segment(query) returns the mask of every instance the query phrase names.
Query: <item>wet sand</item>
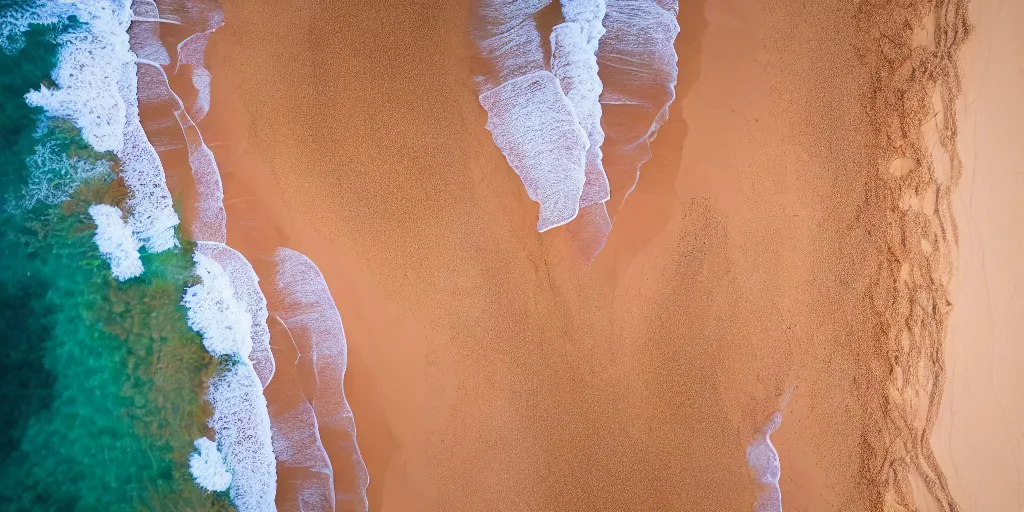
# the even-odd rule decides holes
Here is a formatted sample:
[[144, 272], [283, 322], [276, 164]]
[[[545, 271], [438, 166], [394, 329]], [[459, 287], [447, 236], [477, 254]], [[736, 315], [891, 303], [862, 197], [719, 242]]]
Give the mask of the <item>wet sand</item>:
[[1024, 361], [1024, 325], [1019, 318], [1024, 308], [1024, 268], [1022, 239], [1024, 216], [1020, 198], [1024, 197], [1024, 153], [1021, 148], [1021, 126], [1024, 110], [1020, 92], [1024, 86], [1024, 40], [1016, 22], [1024, 17], [1024, 4], [994, 0], [971, 0], [970, 9], [976, 32], [965, 48], [963, 58], [964, 83], [962, 97], [957, 106], [960, 122], [959, 150], [964, 162], [964, 174], [952, 205], [959, 229], [958, 261], [952, 283], [952, 311], [946, 356], [950, 366], [946, 392], [932, 442], [949, 479], [951, 489], [964, 511], [1019, 510], [1024, 506], [1024, 490], [1020, 483], [1024, 473], [1024, 439], [1020, 425], [1024, 419], [1024, 384], [1019, 373]]
[[451, 1], [444, 7], [395, 2], [353, 5], [335, 13], [301, 1], [287, 9], [262, 1], [225, 2], [226, 25], [212, 38], [213, 108], [202, 126], [224, 174], [230, 242], [265, 272], [258, 259], [277, 243], [301, 251], [320, 265], [341, 313], [349, 342], [348, 391], [370, 477], [369, 497], [372, 510], [750, 510], [755, 495], [743, 452], [789, 388], [794, 390], [773, 440], [781, 456], [783, 501], [788, 511], [865, 510], [880, 505], [868, 487], [879, 484], [865, 449], [878, 431], [863, 402], [879, 390], [863, 384], [876, 357], [879, 315], [872, 301], [879, 277], [882, 213], [867, 192], [881, 160], [864, 106], [872, 79], [856, 58], [855, 5], [835, 0], [806, 5], [783, 1], [688, 2], [682, 6], [678, 95], [633, 195], [623, 205], [605, 250], [589, 270], [570, 258], [563, 228], [536, 234], [536, 209], [491, 139], [469, 75], [468, 4]]

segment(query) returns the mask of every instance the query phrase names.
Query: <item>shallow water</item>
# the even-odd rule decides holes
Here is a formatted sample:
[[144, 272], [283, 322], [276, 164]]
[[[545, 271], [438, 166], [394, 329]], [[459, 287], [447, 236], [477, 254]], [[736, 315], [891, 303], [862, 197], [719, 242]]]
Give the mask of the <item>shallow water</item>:
[[[115, 280], [92, 238], [96, 228], [86, 210], [93, 203], [124, 205], [125, 186], [108, 178], [82, 181], [70, 199], [53, 205], [41, 201], [25, 212], [5, 207], [0, 223], [4, 234], [0, 246], [5, 263], [2, 270], [5, 348], [11, 356], [3, 359], [3, 463], [0, 472], [0, 501], [6, 510], [88, 509], [93, 510], [218, 510], [231, 508], [222, 496], [202, 493], [192, 482], [186, 462], [195, 438], [205, 434], [209, 408], [203, 399], [204, 379], [216, 371], [217, 362], [204, 351], [199, 336], [187, 328], [180, 295], [191, 280], [191, 245], [141, 257], [146, 270], [142, 276], [123, 282]], [[33, 27], [22, 49], [13, 55], [0, 54], [5, 69], [16, 69], [18, 73], [3, 73], [3, 192], [5, 201], [22, 196], [31, 171], [25, 162], [39, 144], [76, 161], [102, 162], [116, 170], [117, 157], [93, 152], [70, 123], [49, 117], [25, 103], [24, 94], [47, 80], [57, 56], [56, 33], [74, 26]]]

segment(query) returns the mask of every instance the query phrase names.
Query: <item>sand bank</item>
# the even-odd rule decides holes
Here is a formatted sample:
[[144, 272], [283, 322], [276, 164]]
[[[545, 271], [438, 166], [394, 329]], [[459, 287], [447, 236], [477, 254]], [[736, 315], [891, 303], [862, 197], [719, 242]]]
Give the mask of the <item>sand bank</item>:
[[775, 411], [784, 392], [794, 389], [773, 440], [782, 458], [783, 501], [788, 511], [863, 510], [880, 505], [879, 476], [865, 450], [880, 432], [874, 423], [882, 388], [864, 384], [885, 334], [874, 300], [884, 262], [885, 214], [869, 191], [882, 159], [864, 101], [872, 91], [871, 71], [856, 58], [859, 38], [855, 5], [837, 0], [803, 4], [785, 1], [730, 0], [682, 5], [677, 96], [634, 193], [623, 205], [603, 253], [589, 270], [578, 265], [566, 250], [565, 229], [536, 233], [537, 210], [489, 136], [469, 71], [468, 2], [449, 2], [443, 7], [397, 2], [351, 5], [329, 12], [312, 3], [225, 2], [226, 26], [214, 36], [214, 105], [204, 127], [224, 174], [230, 243], [253, 260], [277, 243], [306, 253], [321, 267], [341, 312], [349, 339], [349, 373], [345, 379], [370, 477], [369, 499], [373, 510], [750, 510], [755, 495], [743, 452]]

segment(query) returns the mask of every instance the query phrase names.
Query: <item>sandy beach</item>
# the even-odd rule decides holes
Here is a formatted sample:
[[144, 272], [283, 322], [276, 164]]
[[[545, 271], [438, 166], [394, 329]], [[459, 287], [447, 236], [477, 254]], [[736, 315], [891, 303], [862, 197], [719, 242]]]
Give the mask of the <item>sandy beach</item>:
[[[743, 452], [790, 391], [774, 441], [781, 458], [783, 501], [787, 511], [867, 510], [881, 507], [892, 484], [870, 448], [889, 439], [879, 416], [887, 383], [870, 381], [887, 353], [886, 306], [878, 307], [879, 290], [897, 281], [886, 273], [886, 196], [871, 194], [887, 155], [879, 151], [878, 122], [864, 107], [879, 83], [857, 51], [880, 37], [850, 2], [691, 2], [681, 7], [677, 95], [636, 188], [621, 209], [604, 251], [589, 268], [571, 258], [565, 228], [536, 233], [537, 210], [492, 140], [470, 76], [469, 2], [358, 4], [332, 12], [313, 2], [296, 2], [285, 11], [271, 1], [224, 1], [226, 25], [211, 39], [212, 109], [201, 125], [223, 174], [229, 238], [266, 280], [269, 252], [278, 244], [304, 252], [320, 266], [344, 321], [350, 350], [346, 385], [370, 479], [371, 510], [750, 510], [755, 491]], [[1007, 230], [1005, 218], [1019, 220], [1011, 201], [1019, 187], [1008, 130], [1000, 147], [991, 149], [965, 135], [1000, 129], [990, 114], [1010, 98], [1013, 64], [989, 64], [987, 46], [971, 46], [965, 75], [960, 147], [965, 169], [954, 203], [961, 241], [954, 292], [946, 397], [934, 436], [937, 454], [963, 510], [1010, 510], [1017, 495], [1009, 481], [999, 493], [981, 492], [974, 451], [990, 449], [1001, 466], [984, 466], [1010, 480], [1017, 458], [1003, 447], [1017, 442], [1012, 384], [987, 385], [996, 374], [1011, 384], [1012, 357], [990, 358], [1020, 333], [1012, 327], [1016, 281], [978, 281], [994, 265], [991, 246]], [[974, 170], [982, 155], [1000, 163], [1000, 181], [984, 181]], [[978, 68], [1006, 70], [998, 89], [979, 78]], [[1001, 249], [1001, 265], [1019, 264], [1019, 244]], [[971, 198], [992, 189], [1002, 201], [971, 207]], [[1003, 412], [1002, 423], [983, 423], [971, 409]], [[1002, 292], [997, 309], [972, 299]], [[996, 21], [1012, 18], [978, 7], [1000, 35]], [[964, 339], [987, 332], [985, 347]], [[994, 427], [1002, 437], [973, 434]]]

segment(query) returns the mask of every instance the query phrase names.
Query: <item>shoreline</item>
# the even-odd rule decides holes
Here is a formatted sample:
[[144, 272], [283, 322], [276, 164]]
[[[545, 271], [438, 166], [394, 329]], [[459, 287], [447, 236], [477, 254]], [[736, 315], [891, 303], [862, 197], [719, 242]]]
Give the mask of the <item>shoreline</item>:
[[[864, 36], [854, 24], [856, 8], [833, 2], [802, 9], [774, 2], [762, 9], [747, 0], [733, 0], [728, 6], [693, 4], [682, 6], [678, 94], [649, 161], [592, 270], [581, 269], [568, 256], [565, 228], [535, 233], [536, 208], [489, 138], [468, 70], [468, 6], [391, 6], [387, 16], [369, 5], [320, 20], [303, 5], [281, 19], [267, 17], [274, 7], [227, 2], [225, 32], [214, 37], [214, 108], [225, 142], [216, 150], [224, 178], [230, 242], [252, 259], [276, 243], [306, 253], [322, 270], [341, 314], [349, 341], [348, 392], [370, 478], [369, 497], [372, 510], [569, 506], [742, 507], [755, 495], [741, 451], [767, 421], [787, 389], [795, 389], [772, 440], [782, 461], [781, 490], [788, 510], [840, 509], [884, 502], [891, 488], [863, 450], [880, 435], [873, 429], [886, 382], [863, 387], [879, 358], [887, 310], [878, 301], [885, 234], [878, 185], [873, 130], [860, 102], [875, 85], [855, 56]], [[935, 436], [949, 436], [949, 405], [943, 401]], [[942, 470], [963, 455], [935, 447]], [[404, 17], [424, 21], [413, 33], [396, 33]], [[795, 15], [817, 19], [815, 26], [793, 26]], [[288, 41], [267, 52], [263, 43], [273, 36]], [[393, 43], [366, 54], [383, 33]], [[954, 369], [947, 391], [965, 385]], [[919, 504], [929, 501], [919, 483], [913, 485]], [[952, 500], [965, 491], [951, 476]], [[336, 24], [353, 30], [320, 32]], [[926, 463], [933, 481], [942, 474]]]
[[[858, 131], [823, 113], [835, 108], [829, 88], [855, 93], [859, 79], [849, 67], [824, 86], [807, 77], [807, 61], [824, 71], [845, 62], [853, 42], [836, 50], [818, 42], [834, 37], [823, 29], [795, 28], [772, 35], [790, 15], [781, 3], [765, 14], [748, 1], [727, 6], [685, 5], [677, 48], [683, 58], [676, 102], [656, 143], [656, 157], [641, 170], [641, 183], [625, 205], [595, 272], [582, 271], [565, 257], [564, 229], [535, 233], [536, 208], [489, 138], [468, 70], [468, 5], [420, 6], [359, 7], [325, 15], [300, 4], [285, 16], [268, 5], [225, 3], [224, 64], [212, 67], [217, 111], [217, 82], [231, 76], [242, 102], [249, 151], [265, 161], [256, 193], [278, 202], [289, 229], [306, 223], [306, 234], [287, 233], [288, 242], [315, 260], [328, 280], [348, 333], [350, 364], [346, 381], [370, 478], [369, 497], [373, 510], [407, 510], [571, 507], [676, 507], [695, 503], [722, 510], [748, 506], [755, 496], [743, 451], [793, 384], [798, 385], [773, 441], [781, 454], [783, 502], [837, 506], [855, 497], [858, 430], [841, 415], [853, 405], [859, 301], [824, 276], [843, 275], [846, 286], [866, 286], [866, 266], [844, 250], [865, 250], [859, 235], [831, 238], [856, 216], [860, 167], [868, 160]], [[814, 15], [830, 20], [838, 6], [815, 6]], [[223, 164], [228, 205], [234, 193], [229, 165]], [[801, 123], [849, 141], [849, 150]], [[855, 118], [855, 102], [840, 107]], [[835, 189], [852, 191], [837, 203]]]

